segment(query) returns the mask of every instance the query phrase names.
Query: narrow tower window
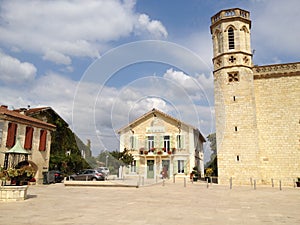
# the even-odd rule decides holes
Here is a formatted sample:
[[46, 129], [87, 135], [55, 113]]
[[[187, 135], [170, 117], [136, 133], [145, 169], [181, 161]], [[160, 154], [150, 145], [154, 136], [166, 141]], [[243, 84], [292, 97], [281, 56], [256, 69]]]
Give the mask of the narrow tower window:
[[229, 49], [234, 49], [235, 48], [234, 39], [234, 31], [232, 27], [231, 26], [228, 30], [228, 37]]

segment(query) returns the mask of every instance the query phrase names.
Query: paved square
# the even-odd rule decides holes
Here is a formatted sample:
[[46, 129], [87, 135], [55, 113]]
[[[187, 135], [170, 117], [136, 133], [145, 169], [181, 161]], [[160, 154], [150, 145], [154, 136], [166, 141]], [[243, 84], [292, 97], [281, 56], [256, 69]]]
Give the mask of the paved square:
[[181, 180], [174, 183], [170, 180], [163, 185], [157, 184], [152, 186], [136, 188], [112, 187], [66, 187], [62, 184], [58, 184], [35, 186], [30, 186], [28, 190], [29, 197], [26, 201], [14, 202], [0, 202], [0, 224], [7, 225], [21, 224], [26, 225], [54, 224], [59, 225], [76, 224], [87, 225], [100, 224], [104, 225], [109, 224], [151, 225], [166, 224], [170, 225], [229, 224], [300, 224], [300, 188], [290, 188], [284, 187], [281, 192], [279, 188], [263, 187], [258, 186], [254, 191], [250, 186], [234, 187], [231, 191], [228, 186], [213, 185], [207, 188], [205, 183], [193, 183], [188, 182], [185, 188]]

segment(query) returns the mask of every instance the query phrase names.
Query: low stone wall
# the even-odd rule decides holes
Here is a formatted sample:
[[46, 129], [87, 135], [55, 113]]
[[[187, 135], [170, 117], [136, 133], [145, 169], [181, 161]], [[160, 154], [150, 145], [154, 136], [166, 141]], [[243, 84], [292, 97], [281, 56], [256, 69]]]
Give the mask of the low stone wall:
[[26, 199], [28, 186], [26, 185], [22, 186], [0, 186], [0, 201], [21, 201]]

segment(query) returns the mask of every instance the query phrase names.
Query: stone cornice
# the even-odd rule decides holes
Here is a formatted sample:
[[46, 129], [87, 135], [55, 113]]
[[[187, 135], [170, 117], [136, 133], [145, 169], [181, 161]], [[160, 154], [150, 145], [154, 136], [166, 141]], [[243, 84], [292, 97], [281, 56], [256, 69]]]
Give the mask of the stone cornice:
[[259, 79], [274, 78], [281, 77], [286, 76], [284, 77], [293, 76], [300, 76], [300, 63], [289, 63], [287, 64], [279, 64], [260, 66], [255, 66], [253, 67], [253, 71], [254, 79]]

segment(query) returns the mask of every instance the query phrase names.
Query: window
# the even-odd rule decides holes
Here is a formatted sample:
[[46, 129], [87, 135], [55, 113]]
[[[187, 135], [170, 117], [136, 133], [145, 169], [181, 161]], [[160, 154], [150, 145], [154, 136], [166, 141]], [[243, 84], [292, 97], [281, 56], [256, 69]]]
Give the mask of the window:
[[164, 151], [166, 152], [170, 150], [170, 136], [164, 136]]
[[135, 136], [131, 136], [130, 139], [130, 148], [133, 149], [137, 149], [137, 140]]
[[24, 148], [24, 149], [28, 150], [31, 150], [32, 149], [32, 145], [33, 133], [34, 129], [31, 127], [26, 127], [25, 139]]
[[182, 135], [177, 135], [176, 139], [177, 145], [177, 149], [180, 149], [184, 148], [184, 136]]
[[136, 171], [136, 160], [134, 160], [131, 165], [131, 172], [135, 173]]
[[147, 143], [148, 141], [147, 145], [149, 151], [150, 150], [154, 148], [154, 136], [148, 136], [148, 137]]
[[39, 149], [40, 151], [44, 151], [46, 150], [46, 146], [47, 132], [46, 130], [40, 130], [40, 138]]
[[228, 73], [228, 81], [229, 83], [238, 82], [239, 80], [239, 76], [237, 72], [231, 72], [233, 73]]
[[178, 160], [178, 173], [184, 173], [184, 160]]
[[9, 123], [8, 126], [8, 131], [7, 136], [6, 147], [10, 148], [14, 146], [16, 140], [17, 124], [13, 123]]
[[229, 49], [233, 49], [235, 48], [234, 37], [234, 31], [232, 27], [231, 26], [228, 30], [228, 39]]

